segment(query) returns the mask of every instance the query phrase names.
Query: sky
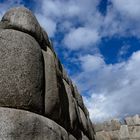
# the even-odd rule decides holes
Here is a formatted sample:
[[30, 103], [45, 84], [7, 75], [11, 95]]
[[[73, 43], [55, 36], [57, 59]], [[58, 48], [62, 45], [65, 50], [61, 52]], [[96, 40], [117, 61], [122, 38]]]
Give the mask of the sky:
[[54, 45], [54, 47], [61, 61], [65, 67], [68, 73], [78, 87], [79, 90], [89, 111], [92, 122], [100, 122], [114, 118], [121, 119], [125, 117], [140, 113], [139, 101], [140, 99], [140, 27], [140, 0], [0, 0], [0, 18], [10, 8], [17, 6], [24, 6], [30, 9], [36, 16], [40, 24], [47, 32]]

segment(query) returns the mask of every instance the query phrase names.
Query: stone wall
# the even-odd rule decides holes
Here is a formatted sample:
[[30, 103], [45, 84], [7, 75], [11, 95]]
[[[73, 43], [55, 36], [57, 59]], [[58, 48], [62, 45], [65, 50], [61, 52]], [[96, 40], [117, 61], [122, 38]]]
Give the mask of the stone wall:
[[57, 56], [53, 48], [52, 44], [49, 40], [47, 34], [39, 24], [36, 18], [32, 13], [32, 12], [25, 8], [15, 8], [8, 11], [3, 17], [0, 23], [0, 77], [1, 75], [0, 84], [0, 139], [7, 140], [57, 140], [94, 140], [94, 133], [93, 128], [89, 115], [88, 111], [83, 102], [82, 96], [79, 93], [76, 87], [68, 76], [63, 66]]
[[130, 117], [125, 118], [124, 122], [122, 123], [117, 120], [113, 119], [115, 120], [108, 121], [103, 123], [94, 124], [95, 134], [96, 132], [95, 139], [96, 140], [140, 140], [140, 119], [139, 115], [134, 115], [136, 116]]

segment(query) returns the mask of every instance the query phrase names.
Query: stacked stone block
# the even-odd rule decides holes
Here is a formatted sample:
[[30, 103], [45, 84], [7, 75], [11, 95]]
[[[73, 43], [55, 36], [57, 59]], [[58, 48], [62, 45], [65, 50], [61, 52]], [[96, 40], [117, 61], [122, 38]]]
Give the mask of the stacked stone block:
[[95, 134], [95, 140], [140, 140], [140, 119], [139, 115], [136, 115], [132, 117], [127, 117], [125, 118], [124, 123], [122, 123], [117, 120], [113, 120], [102, 123], [100, 123], [94, 124]]
[[0, 139], [9, 140], [13, 139], [14, 140], [56, 140], [94, 140], [94, 133], [93, 128], [89, 115], [88, 111], [83, 102], [82, 96], [79, 93], [76, 87], [68, 76], [65, 70], [57, 56], [53, 48], [52, 43], [49, 41], [47, 33], [40, 26], [34, 15], [28, 9], [24, 8], [15, 8], [10, 10], [4, 15], [0, 24], [0, 77], [1, 75], [0, 84]]

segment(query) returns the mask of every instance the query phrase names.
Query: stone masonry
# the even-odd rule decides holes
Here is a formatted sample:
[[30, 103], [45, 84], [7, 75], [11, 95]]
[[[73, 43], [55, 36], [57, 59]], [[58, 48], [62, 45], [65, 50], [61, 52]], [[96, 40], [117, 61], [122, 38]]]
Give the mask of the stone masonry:
[[76, 87], [68, 76], [63, 66], [54, 51], [52, 44], [49, 40], [47, 34], [39, 24], [36, 18], [31, 11], [23, 7], [20, 7], [9, 10], [2, 18], [0, 25], [0, 140], [94, 140], [94, 132], [92, 124], [87, 109], [84, 104], [82, 97], [79, 93]]
[[103, 122], [105, 123], [100, 123], [94, 124], [95, 132], [96, 132], [95, 139], [98, 140], [140, 140], [140, 119], [139, 115], [136, 115], [132, 117], [126, 117], [123, 123], [122, 123], [119, 121], [114, 119], [114, 120]]
[[116, 119], [102, 123], [94, 124], [93, 125], [89, 117], [89, 113], [83, 102], [82, 96], [79, 93], [76, 86], [72, 82], [56, 54], [46, 32], [39, 24], [36, 18], [31, 11], [23, 7], [18, 7], [12, 9], [5, 13], [0, 23], [0, 140], [140, 140], [140, 118], [138, 114], [133, 117], [129, 117], [125, 118], [125, 122], [121, 123]]

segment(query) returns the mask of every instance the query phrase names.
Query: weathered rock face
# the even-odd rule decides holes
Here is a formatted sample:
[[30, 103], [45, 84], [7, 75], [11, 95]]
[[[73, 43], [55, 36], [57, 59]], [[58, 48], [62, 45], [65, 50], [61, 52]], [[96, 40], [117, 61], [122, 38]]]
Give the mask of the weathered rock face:
[[28, 9], [24, 8], [15, 8], [10, 10], [4, 15], [0, 24], [0, 93], [0, 139], [9, 140], [20, 140], [57, 140], [94, 140], [94, 133], [92, 124], [89, 118], [89, 114], [83, 102], [82, 96], [78, 92], [76, 87], [68, 76], [61, 63], [54, 51], [53, 47], [49, 41], [47, 33], [40, 26], [34, 15]]
[[129, 117], [125, 118], [125, 123], [123, 124], [121, 123], [117, 120], [112, 120], [107, 122], [96, 124], [94, 125], [95, 131], [96, 132], [95, 135], [95, 140], [139, 140], [140, 138], [140, 117], [137, 115], [133, 116], [135, 117]]
[[4, 29], [0, 31], [0, 84], [0, 106], [19, 108], [39, 113], [43, 113], [43, 82], [43, 57], [39, 45], [32, 36], [29, 35], [16, 30], [8, 29]]
[[53, 121], [47, 118], [40, 115], [35, 114], [30, 112], [21, 110], [8, 108], [4, 108], [0, 107], [0, 129], [0, 139], [7, 140], [47, 140], [68, 140], [68, 134], [65, 129], [60, 126]]
[[25, 32], [31, 35], [36, 38], [39, 43], [42, 42], [43, 38], [42, 30], [36, 18], [32, 13], [31, 11], [25, 8], [19, 7], [9, 10], [3, 17], [1, 22], [5, 24], [3, 24], [5, 29], [15, 29], [20, 31]]

